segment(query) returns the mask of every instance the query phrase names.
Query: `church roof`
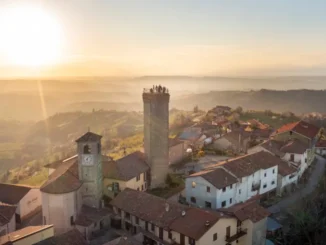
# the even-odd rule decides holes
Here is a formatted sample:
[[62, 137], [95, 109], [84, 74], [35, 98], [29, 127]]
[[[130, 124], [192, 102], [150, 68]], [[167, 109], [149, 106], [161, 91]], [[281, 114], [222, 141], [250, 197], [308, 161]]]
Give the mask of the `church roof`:
[[60, 165], [49, 177], [47, 181], [41, 186], [40, 190], [43, 192], [51, 194], [62, 194], [71, 192], [76, 190], [80, 188], [82, 184], [83, 183], [79, 180], [78, 169], [78, 161], [76, 160], [77, 161], [72, 161], [67, 163], [67, 164]]
[[77, 144], [79, 142], [96, 142], [100, 140], [101, 140], [102, 136], [94, 133], [92, 132], [88, 132], [76, 140]]
[[138, 176], [139, 175], [149, 170], [149, 165], [146, 163], [144, 153], [140, 152], [141, 151], [136, 151], [126, 156], [121, 158], [116, 161], [103, 161], [102, 170], [103, 168], [103, 177], [107, 178], [120, 180], [127, 181]]

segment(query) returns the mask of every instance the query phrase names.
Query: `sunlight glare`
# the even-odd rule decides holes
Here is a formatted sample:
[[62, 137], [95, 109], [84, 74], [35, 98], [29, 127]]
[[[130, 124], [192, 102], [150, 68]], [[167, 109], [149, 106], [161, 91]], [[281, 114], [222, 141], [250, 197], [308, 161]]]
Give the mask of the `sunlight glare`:
[[11, 6], [13, 5], [0, 9], [0, 53], [3, 53], [8, 61], [16, 65], [27, 66], [41, 66], [50, 65], [60, 60], [61, 50], [62, 52], [63, 35], [59, 23], [48, 13], [44, 9], [34, 6]]

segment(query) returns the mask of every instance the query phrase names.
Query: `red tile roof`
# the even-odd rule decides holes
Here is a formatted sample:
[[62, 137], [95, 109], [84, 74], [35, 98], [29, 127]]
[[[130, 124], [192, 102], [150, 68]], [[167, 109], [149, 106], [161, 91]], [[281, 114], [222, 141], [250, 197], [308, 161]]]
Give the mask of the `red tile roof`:
[[200, 176], [206, 180], [218, 189], [223, 189], [223, 188], [231, 185], [238, 182], [236, 178], [232, 175], [230, 174], [222, 168], [215, 168], [217, 169], [210, 170], [206, 170], [195, 173], [189, 176], [188, 177], [188, 178]]
[[292, 139], [283, 145], [280, 149], [281, 152], [286, 153], [303, 154], [309, 148], [309, 144], [301, 141], [297, 139]]
[[1, 202], [14, 205], [18, 204], [23, 197], [33, 188], [31, 187], [19, 185], [11, 184], [0, 183], [0, 202]]
[[0, 203], [0, 227], [4, 225], [9, 223], [11, 219], [15, 214], [17, 208], [18, 207], [13, 205], [2, 203]]
[[259, 205], [255, 199], [256, 198], [252, 198], [245, 202], [236, 204], [228, 208], [224, 208], [218, 209], [218, 211], [223, 212], [230, 215], [234, 215], [235, 217], [241, 221], [250, 220], [254, 223], [255, 223], [269, 216], [270, 212], [266, 209]]
[[109, 217], [112, 213], [110, 209], [104, 208], [99, 209], [83, 205], [81, 210], [76, 219], [76, 225], [78, 225], [86, 227], [96, 222], [100, 221], [106, 217]]
[[46, 182], [41, 186], [40, 190], [43, 192], [53, 194], [60, 194], [72, 192], [80, 188], [82, 184], [83, 183], [79, 180], [78, 169], [78, 161], [76, 160], [63, 165], [61, 165], [51, 174]]
[[296, 132], [296, 133], [304, 136], [310, 139], [313, 139], [318, 133], [320, 129], [314, 125], [304, 121], [299, 121], [297, 122], [291, 123], [284, 125], [278, 129], [275, 133], [275, 134], [279, 134], [290, 131]]
[[76, 140], [76, 142], [85, 142], [96, 141], [100, 141], [102, 137], [103, 136], [90, 132], [88, 132]]
[[284, 177], [285, 176], [287, 176], [293, 174], [298, 170], [291, 165], [286, 162], [282, 161], [278, 164], [278, 174], [279, 174]]
[[103, 177], [109, 178], [126, 181], [136, 177], [142, 173], [146, 172], [150, 169], [148, 164], [146, 162], [144, 153], [139, 151], [136, 151], [124, 157], [119, 159], [116, 161], [104, 161], [102, 167], [103, 173]]
[[76, 229], [73, 229], [65, 233], [55, 236], [52, 237], [37, 243], [34, 245], [87, 245], [88, 243], [84, 238], [82, 234]]
[[256, 153], [250, 154], [236, 158], [220, 163], [219, 163], [214, 166], [221, 166], [229, 171], [239, 178], [245, 177], [250, 175], [256, 172], [261, 169], [267, 169], [278, 165], [280, 161], [282, 161], [280, 158], [273, 155], [269, 153], [264, 151], [261, 151]]
[[[127, 188], [118, 194], [116, 198], [111, 201], [111, 205], [139, 218], [167, 230], [171, 229], [177, 232], [185, 235], [197, 240], [205, 234], [209, 227], [213, 225], [221, 218], [228, 218], [228, 216], [212, 211], [204, 210], [197, 208], [190, 207], [174, 202], [168, 201], [159, 197], [151, 195], [145, 192], [141, 192]], [[210, 225], [208, 228], [205, 221], [209, 221]]]

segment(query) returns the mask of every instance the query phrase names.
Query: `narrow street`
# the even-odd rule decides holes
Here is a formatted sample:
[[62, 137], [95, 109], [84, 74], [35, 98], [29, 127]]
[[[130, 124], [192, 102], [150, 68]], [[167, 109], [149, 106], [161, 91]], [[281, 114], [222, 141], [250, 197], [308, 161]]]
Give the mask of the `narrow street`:
[[325, 159], [317, 155], [316, 158], [317, 160], [316, 165], [310, 177], [306, 186], [302, 189], [281, 200], [280, 202], [268, 208], [269, 211], [274, 214], [280, 212], [280, 210], [285, 209], [290, 206], [292, 205], [304, 197], [312, 193], [316, 187], [321, 177], [324, 173], [326, 161]]

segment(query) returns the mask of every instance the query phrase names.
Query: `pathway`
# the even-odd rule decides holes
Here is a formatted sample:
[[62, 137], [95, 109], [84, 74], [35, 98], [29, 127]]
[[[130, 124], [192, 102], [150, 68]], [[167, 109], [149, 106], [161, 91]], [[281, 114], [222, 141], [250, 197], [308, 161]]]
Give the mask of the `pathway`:
[[317, 185], [321, 177], [324, 173], [325, 165], [326, 160], [323, 158], [317, 155], [316, 157], [317, 161], [312, 173], [308, 181], [308, 184], [302, 189], [281, 200], [281, 201], [274, 205], [268, 208], [268, 210], [272, 213], [276, 213], [280, 212], [281, 209], [284, 209], [292, 205], [304, 197], [312, 193]]

